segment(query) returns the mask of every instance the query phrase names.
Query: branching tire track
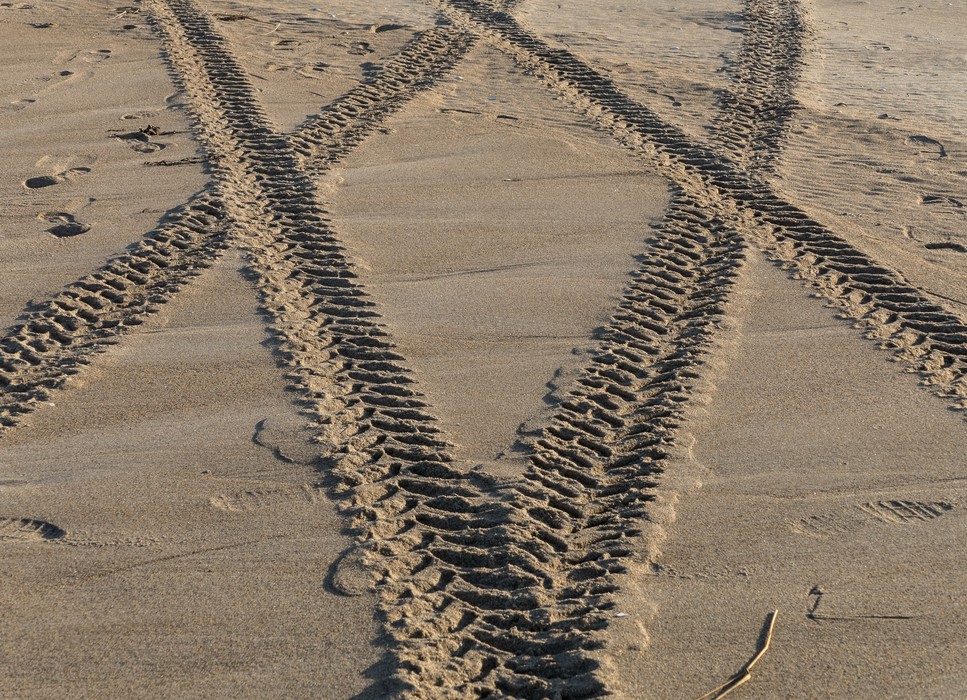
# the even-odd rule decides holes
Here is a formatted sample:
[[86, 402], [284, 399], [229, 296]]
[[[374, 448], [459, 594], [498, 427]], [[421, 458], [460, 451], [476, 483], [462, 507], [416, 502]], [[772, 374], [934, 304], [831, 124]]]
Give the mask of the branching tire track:
[[[620, 567], [621, 539], [634, 533], [661, 457], [663, 434], [679, 421], [690, 380], [689, 368], [698, 363], [741, 255], [735, 231], [701, 214], [702, 207], [681, 196], [633, 284], [593, 368], [535, 448], [534, 465], [525, 484], [513, 486], [454, 469], [446, 443], [360, 288], [313, 193], [313, 181], [298, 169], [299, 155], [269, 129], [243, 76], [205, 17], [186, 1], [150, 5], [166, 40], [168, 58], [195, 111], [202, 136], [226, 192], [226, 207], [248, 246], [289, 372], [331, 453], [330, 468], [339, 478], [347, 507], [377, 575], [388, 631], [395, 642], [400, 679], [414, 696], [490, 695], [590, 697], [604, 692], [588, 652], [601, 644], [596, 636], [613, 604], [611, 574]], [[604, 465], [600, 474], [586, 468], [588, 450]], [[568, 501], [588, 507], [578, 515]]]
[[46, 401], [98, 353], [116, 341], [119, 336], [141, 324], [195, 275], [212, 264], [226, 244], [221, 206], [211, 193], [204, 193], [169, 215], [164, 223], [125, 253], [107, 263], [99, 270], [78, 280], [50, 299], [27, 312], [0, 342], [0, 430], [15, 426], [39, 404]]
[[[870, 304], [869, 320], [897, 290], [897, 280], [803, 215], [721, 155], [695, 144], [630, 100], [586, 66], [524, 34], [497, 8], [454, 1], [475, 16], [476, 25], [439, 28], [430, 61], [401, 67], [413, 81], [394, 94], [391, 82], [346, 100], [346, 126], [324, 113], [291, 138], [274, 133], [244, 75], [206, 16], [187, 0], [149, 0], [148, 6], [163, 37], [174, 76], [188, 96], [217, 179], [223, 234], [245, 245], [288, 372], [330, 453], [329, 465], [371, 566], [378, 574], [382, 609], [396, 650], [400, 679], [413, 697], [467, 696], [588, 697], [604, 694], [593, 654], [614, 604], [615, 573], [621, 571], [647, 516], [646, 508], [697, 381], [745, 250], [745, 231], [779, 251], [788, 243], [790, 259], [813, 281], [831, 270], [843, 278], [844, 299], [865, 283], [867, 297], [846, 299], [851, 310]], [[383, 89], [401, 102], [424, 85], [434, 59], [452, 67], [476, 31], [482, 32], [540, 78], [613, 131], [629, 147], [652, 158], [680, 187], [589, 368], [563, 401], [549, 427], [532, 441], [532, 466], [518, 484], [457, 471], [446, 442], [360, 286], [316, 197], [310, 171], [333, 161], [346, 144], [355, 145], [387, 111], [377, 105]], [[937, 317], [924, 318], [910, 353], [936, 341]], [[913, 302], [900, 294], [897, 323], [909, 322]]]
[[[740, 235], [678, 192], [611, 321], [598, 352], [573, 388], [566, 393], [548, 427], [531, 441], [531, 464], [521, 484], [510, 485], [513, 521], [519, 531], [509, 547], [523, 548], [554, 574], [550, 581], [531, 581], [541, 608], [520, 610], [519, 589], [508, 595], [504, 604], [514, 623], [508, 632], [507, 616], [491, 612], [476, 623], [478, 650], [491, 648], [492, 682], [500, 692], [517, 697], [594, 697], [607, 692], [597, 674], [595, 651], [603, 647], [603, 631], [616, 610], [615, 594], [627, 559], [637, 552], [659, 478], [698, 383], [746, 249]], [[497, 652], [509, 650], [515, 655], [502, 659]], [[483, 696], [485, 689], [470, 687]]]
[[726, 154], [695, 141], [622, 93], [610, 80], [565, 50], [554, 48], [525, 30], [506, 12], [493, 11], [470, 0], [450, 0], [442, 7], [456, 22], [484, 35], [493, 45], [509, 54], [519, 65], [608, 130], [629, 149], [647, 157], [690, 196], [748, 235], [749, 239], [867, 330], [866, 335], [894, 353], [894, 357], [920, 376], [935, 394], [950, 400], [956, 409], [967, 409], [967, 323], [957, 313], [936, 302], [897, 273], [871, 258], [781, 197], [755, 173], [749, 173]]

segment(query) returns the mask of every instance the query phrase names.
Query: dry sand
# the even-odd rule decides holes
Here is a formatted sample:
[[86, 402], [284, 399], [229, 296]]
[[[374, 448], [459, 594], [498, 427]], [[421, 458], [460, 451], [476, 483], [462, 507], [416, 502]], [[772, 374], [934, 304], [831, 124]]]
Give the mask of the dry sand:
[[967, 573], [959, 555], [967, 536], [967, 90], [967, 11], [955, 3], [806, 0], [616, 2], [401, 0], [320, 5], [256, 0], [146, 0], [123, 7], [86, 0], [70, 3], [0, 3], [0, 260], [0, 432], [0, 697], [697, 697], [728, 681], [763, 645], [768, 613], [779, 610], [769, 648], [733, 697], [963, 698], [967, 693]]

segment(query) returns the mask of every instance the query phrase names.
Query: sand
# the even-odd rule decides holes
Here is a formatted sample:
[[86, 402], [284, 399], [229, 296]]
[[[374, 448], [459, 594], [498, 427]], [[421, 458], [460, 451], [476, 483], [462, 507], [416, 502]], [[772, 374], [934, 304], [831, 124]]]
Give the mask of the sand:
[[967, 574], [958, 555], [967, 534], [967, 237], [964, 10], [954, 4], [780, 0], [574, 3], [381, 0], [375, 3], [152, 0], [117, 7], [87, 0], [71, 3], [0, 3], [0, 133], [6, 166], [0, 179], [0, 573], [0, 697], [699, 697], [737, 674], [769, 637], [769, 648], [733, 697], [961, 698], [967, 693]]

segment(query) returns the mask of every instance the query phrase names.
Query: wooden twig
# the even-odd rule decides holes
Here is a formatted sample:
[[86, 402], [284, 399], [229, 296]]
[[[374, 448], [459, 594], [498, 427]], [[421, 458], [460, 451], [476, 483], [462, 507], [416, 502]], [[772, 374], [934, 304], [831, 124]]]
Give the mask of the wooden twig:
[[767, 627], [764, 641], [761, 647], [749, 662], [744, 665], [740, 670], [721, 685], [698, 698], [697, 700], [710, 700], [724, 697], [743, 684], [750, 680], [752, 669], [769, 649], [778, 613], [778, 609], [771, 613], [767, 619]]

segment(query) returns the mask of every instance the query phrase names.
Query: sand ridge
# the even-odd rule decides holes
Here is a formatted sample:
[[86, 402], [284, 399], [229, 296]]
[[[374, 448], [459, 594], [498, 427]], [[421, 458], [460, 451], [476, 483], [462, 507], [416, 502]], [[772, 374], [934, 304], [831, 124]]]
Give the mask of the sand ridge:
[[[709, 397], [708, 370], [719, 350], [715, 339], [729, 323], [732, 293], [758, 251], [781, 263], [925, 381], [928, 390], [963, 409], [965, 324], [958, 313], [786, 199], [770, 182], [778, 150], [789, 127], [803, 25], [798, 14], [764, 0], [747, 6], [745, 52], [712, 130], [716, 138], [706, 144], [633, 99], [595, 68], [518, 23], [503, 7], [453, 0], [436, 6], [448, 21], [418, 34], [378, 71], [289, 134], [278, 132], [211, 14], [189, 0], [153, 0], [144, 4], [163, 40], [169, 65], [195, 120], [215, 184], [136, 248], [32, 311], [13, 330], [3, 345], [6, 372], [4, 425], [13, 429], [52, 397], [107, 345], [140, 324], [228, 246], [243, 249], [273, 335], [273, 345], [320, 450], [317, 461], [360, 545], [355, 559], [371, 569], [394, 679], [403, 693], [416, 697], [496, 692], [521, 696], [597, 696], [621, 683], [607, 668], [608, 638], [629, 583], [628, 564], [656, 557], [671, 520], [655, 516], [693, 407]], [[459, 464], [453, 443], [404, 355], [400, 353], [320, 197], [316, 178], [381, 127], [392, 113], [451, 73], [480, 39], [513, 59], [518, 70], [549, 90], [671, 185], [672, 196], [591, 353], [538, 429], [522, 443], [528, 467], [513, 475], [497, 476]], [[13, 515], [5, 528], [18, 533], [57, 533], [58, 525]], [[271, 499], [266, 491], [212, 500], [229, 513]], [[314, 502], [313, 486], [292, 496]]]

